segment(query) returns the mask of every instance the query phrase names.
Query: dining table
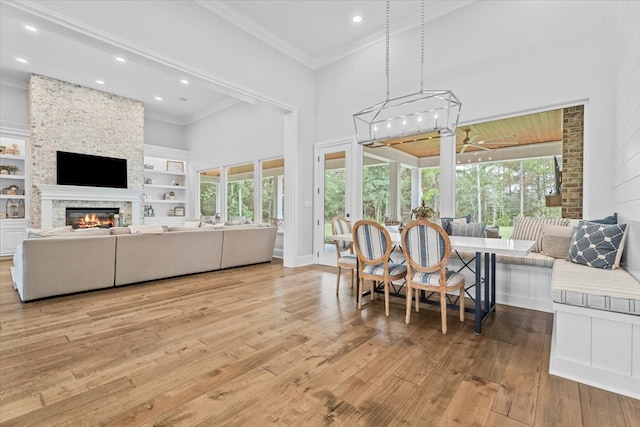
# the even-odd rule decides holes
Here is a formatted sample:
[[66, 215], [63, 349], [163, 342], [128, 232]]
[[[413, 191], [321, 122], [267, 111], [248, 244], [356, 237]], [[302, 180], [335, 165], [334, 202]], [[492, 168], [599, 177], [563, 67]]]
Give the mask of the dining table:
[[[530, 240], [523, 240], [477, 237], [455, 236], [449, 236], [452, 251], [459, 254], [463, 252], [476, 254], [471, 260], [466, 262], [461, 258], [463, 265], [458, 272], [467, 267], [474, 273], [475, 283], [465, 287], [465, 291], [474, 301], [474, 307], [470, 309], [475, 315], [475, 333], [480, 336], [483, 323], [490, 313], [495, 311], [496, 297], [496, 255], [523, 256], [528, 254], [537, 242]], [[389, 230], [392, 243], [399, 248], [401, 247], [401, 233], [394, 230]], [[334, 240], [343, 241], [353, 241], [353, 234], [338, 234], [329, 236]], [[475, 299], [469, 291], [470, 288], [475, 288]], [[475, 269], [468, 266], [471, 262], [475, 262]]]

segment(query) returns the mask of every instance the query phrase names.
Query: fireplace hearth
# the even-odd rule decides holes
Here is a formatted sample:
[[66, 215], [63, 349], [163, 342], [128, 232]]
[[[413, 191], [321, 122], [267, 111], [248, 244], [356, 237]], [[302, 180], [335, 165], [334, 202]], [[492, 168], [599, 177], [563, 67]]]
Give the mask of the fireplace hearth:
[[103, 208], [85, 207], [77, 208], [67, 207], [65, 211], [65, 225], [71, 225], [73, 229], [100, 228], [108, 228], [116, 226], [116, 222], [115, 215], [119, 215], [119, 208]]

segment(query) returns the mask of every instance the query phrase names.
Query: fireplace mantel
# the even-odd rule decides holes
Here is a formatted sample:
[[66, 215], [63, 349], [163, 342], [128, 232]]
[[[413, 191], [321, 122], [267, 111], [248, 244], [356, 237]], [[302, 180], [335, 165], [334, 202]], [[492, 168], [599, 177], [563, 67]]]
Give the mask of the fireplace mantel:
[[140, 206], [143, 190], [96, 187], [57, 185], [49, 185], [41, 184], [36, 186], [40, 192], [41, 212], [41, 228], [45, 229], [53, 227], [53, 201], [58, 200], [108, 201], [115, 202], [132, 202], [132, 225], [140, 225]]

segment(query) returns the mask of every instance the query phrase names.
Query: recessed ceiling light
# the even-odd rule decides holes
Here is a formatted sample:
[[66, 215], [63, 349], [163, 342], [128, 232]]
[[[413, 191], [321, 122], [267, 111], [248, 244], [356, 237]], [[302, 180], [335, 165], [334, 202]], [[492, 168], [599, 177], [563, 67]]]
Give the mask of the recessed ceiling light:
[[162, 97], [158, 96], [154, 96], [156, 97], [154, 99], [158, 101], [162, 101]]
[[357, 15], [353, 17], [352, 20], [355, 23], [360, 23], [362, 21], [362, 17], [358, 15]]
[[123, 63], [127, 61], [122, 57], [119, 57], [119, 56], [115, 58], [116, 60], [117, 61]]
[[18, 62], [26, 64], [27, 62], [27, 60], [23, 58], [18, 57], [17, 59], [16, 57], [16, 61], [18, 61]]
[[102, 85], [105, 83], [103, 80], [96, 80], [96, 83]]
[[33, 32], [37, 32], [37, 28], [31, 25], [25, 25], [24, 28], [29, 31]]
[[189, 81], [186, 79], [182, 79], [179, 81], [183, 84], [189, 84]]

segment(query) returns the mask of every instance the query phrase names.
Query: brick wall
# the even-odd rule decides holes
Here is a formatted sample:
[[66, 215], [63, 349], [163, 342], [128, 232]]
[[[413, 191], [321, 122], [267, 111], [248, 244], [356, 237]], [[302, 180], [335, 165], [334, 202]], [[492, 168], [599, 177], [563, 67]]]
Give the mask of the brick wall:
[[562, 197], [562, 217], [567, 218], [582, 218], [583, 214], [583, 160], [584, 120], [584, 105], [563, 108], [563, 138]]
[[[142, 102], [73, 84], [38, 75], [32, 75], [28, 85], [28, 114], [31, 131], [30, 138], [30, 176], [31, 182], [30, 215], [32, 227], [39, 227], [41, 223], [40, 198], [37, 188], [38, 184], [56, 184], [56, 154], [57, 150], [127, 159], [128, 181], [128, 189], [143, 189], [144, 108]], [[122, 215], [132, 218], [131, 204], [122, 202], [53, 201], [53, 226], [64, 226], [65, 207], [82, 207], [86, 206], [103, 207], [120, 207]]]

